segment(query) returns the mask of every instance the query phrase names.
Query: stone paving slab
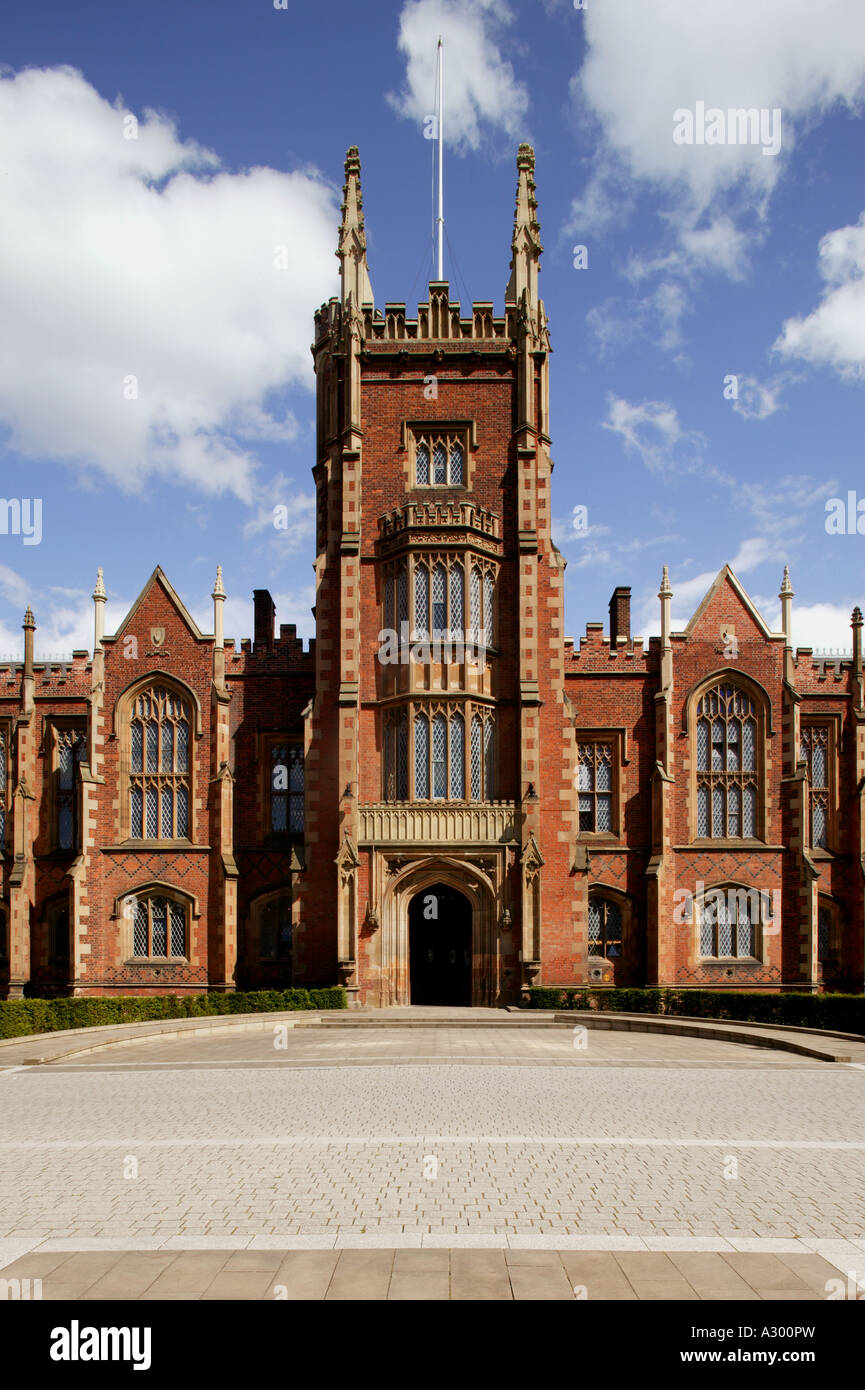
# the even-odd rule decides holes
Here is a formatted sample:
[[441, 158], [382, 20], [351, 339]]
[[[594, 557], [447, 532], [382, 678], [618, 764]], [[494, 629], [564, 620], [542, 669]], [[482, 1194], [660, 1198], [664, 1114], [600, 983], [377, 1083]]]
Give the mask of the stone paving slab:
[[[520, 1251], [447, 1247], [439, 1250], [373, 1250], [240, 1252], [227, 1249], [211, 1251], [69, 1253], [51, 1256], [35, 1253], [21, 1257], [3, 1271], [3, 1280], [41, 1280], [41, 1298], [50, 1301], [254, 1300], [259, 1301], [591, 1301], [624, 1300], [661, 1301], [777, 1300], [821, 1301], [836, 1291], [837, 1269], [817, 1255], [619, 1253], [598, 1251]], [[843, 1291], [845, 1302], [857, 1296], [851, 1289]], [[865, 1283], [858, 1297], [865, 1302]]]

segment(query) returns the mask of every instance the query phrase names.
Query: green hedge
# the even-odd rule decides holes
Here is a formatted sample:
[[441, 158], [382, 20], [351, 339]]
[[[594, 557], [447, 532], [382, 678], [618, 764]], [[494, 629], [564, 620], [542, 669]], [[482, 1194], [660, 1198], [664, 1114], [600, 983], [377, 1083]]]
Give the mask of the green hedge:
[[348, 1006], [344, 987], [314, 989], [266, 990], [251, 992], [197, 994], [183, 997], [169, 996], [124, 996], [112, 998], [61, 998], [0, 1001], [0, 1039], [68, 1029], [142, 1021], [244, 1013], [305, 1010], [344, 1009]]
[[700, 1017], [724, 1020], [752, 1021], [813, 1028], [865, 1035], [865, 994], [752, 993], [735, 991], [617, 988], [602, 990], [550, 987], [534, 987], [529, 990], [529, 1007], [535, 1009], [570, 1010], [574, 1009]]

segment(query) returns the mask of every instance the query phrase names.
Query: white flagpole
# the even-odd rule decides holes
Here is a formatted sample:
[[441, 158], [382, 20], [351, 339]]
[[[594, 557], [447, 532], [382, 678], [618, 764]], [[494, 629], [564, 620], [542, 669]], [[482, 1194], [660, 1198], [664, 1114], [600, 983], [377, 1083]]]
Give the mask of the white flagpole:
[[444, 223], [443, 200], [443, 40], [439, 36], [438, 45], [438, 161], [438, 215], [437, 219], [438, 241], [438, 262], [437, 277], [439, 281], [443, 280], [443, 233]]

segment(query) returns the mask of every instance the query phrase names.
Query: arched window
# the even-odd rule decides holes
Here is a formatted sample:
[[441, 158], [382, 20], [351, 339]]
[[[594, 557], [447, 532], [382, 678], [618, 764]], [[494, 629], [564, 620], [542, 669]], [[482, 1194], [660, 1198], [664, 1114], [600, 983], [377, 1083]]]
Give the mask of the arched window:
[[425, 800], [429, 798], [429, 721], [425, 714], [420, 713], [415, 717], [414, 726], [415, 779], [415, 799]]
[[477, 638], [482, 625], [481, 612], [482, 595], [481, 580], [481, 571], [479, 566], [473, 565], [471, 569], [470, 582], [470, 615], [469, 624], [473, 637]]
[[808, 775], [808, 830], [807, 843], [813, 848], [827, 849], [829, 843], [832, 731], [829, 724], [806, 723], [802, 726], [801, 735], [800, 760], [805, 762]]
[[452, 442], [450, 450], [450, 481], [451, 485], [462, 485], [463, 481], [463, 453], [462, 446], [457, 442]]
[[445, 444], [441, 441], [437, 441], [433, 449], [433, 483], [436, 485], [445, 485], [447, 482], [447, 454]]
[[430, 452], [428, 444], [424, 441], [420, 441], [417, 446], [415, 463], [416, 471], [416, 484], [420, 486], [428, 485], [430, 481]]
[[457, 713], [453, 713], [450, 720], [450, 793], [451, 799], [462, 800], [465, 795], [464, 743], [465, 737], [465, 723], [463, 717]]
[[432, 631], [434, 639], [441, 640], [441, 636], [447, 629], [447, 575], [445, 567], [442, 563], [438, 563], [433, 570], [431, 591], [432, 603]]
[[429, 572], [425, 564], [417, 564], [414, 571], [414, 625], [419, 641], [428, 636], [429, 622]]
[[696, 717], [697, 837], [710, 839], [753, 838], [759, 834], [758, 728], [754, 700], [748, 692], [723, 681], [705, 691], [697, 704]]
[[461, 563], [455, 561], [450, 570], [450, 629], [453, 634], [461, 634], [464, 626], [464, 570]]
[[160, 892], [149, 892], [137, 897], [134, 911], [132, 937], [132, 958], [155, 959], [185, 959], [188, 954], [188, 906], [185, 902]]
[[492, 646], [494, 641], [493, 603], [494, 589], [494, 578], [491, 570], [487, 569], [484, 574], [484, 612], [483, 621], [484, 639], [487, 646]]
[[55, 746], [54, 753], [56, 788], [56, 823], [57, 847], [61, 850], [74, 850], [80, 847], [78, 767], [86, 757], [86, 731], [80, 727], [57, 727], [54, 731]]
[[615, 900], [592, 892], [589, 899], [588, 955], [596, 957], [615, 958], [622, 956], [623, 940], [622, 913], [619, 905]]
[[130, 837], [156, 840], [186, 838], [189, 834], [189, 744], [190, 724], [187, 704], [174, 692], [158, 686], [141, 692], [135, 697], [130, 718], [130, 778], [129, 799]]
[[769, 896], [759, 890], [724, 885], [707, 890], [702, 896], [700, 918], [700, 954], [702, 958], [713, 959], [743, 958], [756, 959], [758, 949], [758, 930], [766, 910], [764, 899]]
[[447, 795], [447, 726], [444, 714], [438, 712], [432, 720], [432, 743], [431, 747], [432, 777], [432, 799], [445, 799]]

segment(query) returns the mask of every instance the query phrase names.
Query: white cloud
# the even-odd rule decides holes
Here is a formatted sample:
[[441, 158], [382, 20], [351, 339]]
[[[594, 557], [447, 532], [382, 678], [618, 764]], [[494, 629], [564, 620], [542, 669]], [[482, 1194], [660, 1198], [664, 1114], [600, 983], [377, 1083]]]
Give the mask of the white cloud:
[[827, 286], [821, 303], [809, 316], [788, 319], [774, 346], [776, 351], [787, 357], [798, 357], [814, 364], [832, 367], [843, 377], [865, 379], [865, 211], [858, 223], [832, 231], [821, 239], [819, 270]]
[[778, 160], [763, 155], [759, 144], [677, 145], [672, 140], [673, 112], [704, 102], [707, 108], [782, 108], [786, 149], [796, 126], [814, 113], [824, 113], [839, 100], [853, 106], [865, 94], [865, 12], [859, 0], [822, 0], [817, 24], [812, 0], [728, 0], [707, 10], [691, 0], [667, 0], [660, 5], [638, 0], [609, 0], [587, 7], [585, 21], [588, 54], [578, 79], [580, 90], [602, 124], [609, 145], [627, 159], [634, 174], [654, 181], [686, 185], [697, 203], [705, 207], [717, 190], [745, 181], [759, 195], [772, 187], [778, 176]]
[[[296, 485], [280, 473], [257, 492], [255, 514], [243, 527], [244, 539], [260, 534], [266, 540], [272, 540], [282, 548], [293, 551], [300, 548], [315, 535], [316, 500], [314, 494], [299, 494], [294, 491]], [[276, 512], [276, 507], [284, 510]]]
[[745, 419], [762, 420], [768, 418], [782, 408], [781, 398], [783, 391], [792, 378], [788, 375], [776, 377], [769, 382], [762, 382], [750, 375], [739, 374], [737, 388], [738, 394], [732, 405], [733, 411]]
[[436, 108], [436, 50], [439, 34], [444, 40], [444, 143], [460, 153], [480, 148], [484, 128], [516, 140], [529, 138], [524, 125], [530, 101], [526, 88], [515, 76], [512, 66], [503, 55], [501, 41], [514, 16], [504, 0], [406, 0], [400, 15], [398, 46], [406, 61], [406, 76], [401, 92], [388, 94], [388, 101], [399, 114], [417, 122], [420, 129]]
[[653, 473], [690, 472], [699, 467], [705, 441], [698, 431], [685, 430], [680, 423], [676, 408], [668, 402], [646, 401], [639, 405], [632, 404], [611, 394], [608, 398], [608, 419], [602, 423], [604, 428], [621, 435], [627, 447], [638, 452], [645, 466]]
[[[0, 167], [3, 171], [4, 210], [0, 225], [0, 289], [5, 329], [0, 346], [0, 417], [11, 430], [10, 445], [33, 459], [62, 459], [137, 491], [151, 475], [252, 501], [257, 442], [292, 438], [297, 426], [278, 398], [287, 385], [312, 382], [309, 349], [312, 313], [334, 290], [338, 206], [334, 191], [313, 169], [286, 174], [263, 167], [229, 174], [214, 153], [180, 137], [168, 117], [146, 110], [138, 123], [137, 139], [124, 139], [124, 107], [110, 104], [74, 69], [27, 70], [0, 79]], [[124, 381], [136, 377], [137, 399], [124, 398]], [[286, 247], [286, 269], [276, 269], [277, 247]]]
[[[587, 55], [572, 84], [583, 126], [594, 117], [601, 133], [587, 189], [573, 204], [569, 228], [598, 231], [614, 219], [622, 180], [635, 177], [661, 198], [660, 213], [667, 227], [665, 240], [677, 248], [682, 272], [712, 269], [740, 279], [748, 268], [748, 249], [764, 237], [767, 205], [799, 133], [840, 103], [856, 110], [865, 95], [865, 9], [859, 0], [824, 0], [816, 11], [812, 0], [731, 0], [709, 6], [689, 0], [665, 0], [661, 5], [639, 0], [608, 0], [587, 6], [584, 17]], [[707, 109], [781, 111], [781, 153], [774, 158], [763, 154], [763, 143], [678, 144], [673, 141], [674, 112], [696, 111], [698, 101]], [[630, 198], [620, 209], [625, 219], [634, 205]]]

